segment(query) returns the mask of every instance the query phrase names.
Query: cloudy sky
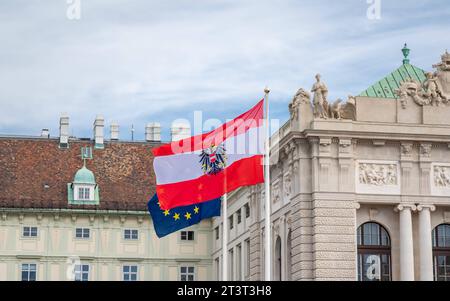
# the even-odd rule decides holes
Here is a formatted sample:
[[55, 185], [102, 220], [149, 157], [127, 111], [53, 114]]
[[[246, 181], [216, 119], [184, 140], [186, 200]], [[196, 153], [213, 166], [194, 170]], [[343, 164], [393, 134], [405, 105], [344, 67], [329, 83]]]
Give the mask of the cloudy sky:
[[[0, 6], [0, 134], [38, 135], [41, 128], [49, 128], [52, 135], [58, 136], [59, 116], [63, 111], [69, 114], [72, 135], [91, 138], [93, 120], [97, 114], [103, 114], [108, 127], [111, 121], [120, 122], [122, 139], [130, 139], [131, 123], [136, 128], [135, 139], [143, 139], [145, 123], [159, 121], [163, 127], [163, 137], [168, 140], [171, 121], [180, 118], [192, 119], [194, 110], [203, 110], [203, 118], [231, 118], [249, 108], [262, 97], [265, 84], [271, 88], [272, 116], [284, 122], [288, 117], [287, 105], [298, 88], [311, 89], [315, 73], [321, 73], [330, 90], [330, 99], [343, 98], [350, 94], [356, 95], [400, 65], [402, 60], [401, 48], [406, 41], [411, 49], [411, 63], [428, 70], [450, 46], [450, 6], [447, 0], [339, 0], [283, 0], [275, 1], [253, 0], [38, 0], [1, 0]], [[380, 19], [368, 18], [367, 11], [372, 1], [381, 1]], [[66, 11], [73, 13], [71, 2], [81, 1], [80, 19], [69, 19]]]

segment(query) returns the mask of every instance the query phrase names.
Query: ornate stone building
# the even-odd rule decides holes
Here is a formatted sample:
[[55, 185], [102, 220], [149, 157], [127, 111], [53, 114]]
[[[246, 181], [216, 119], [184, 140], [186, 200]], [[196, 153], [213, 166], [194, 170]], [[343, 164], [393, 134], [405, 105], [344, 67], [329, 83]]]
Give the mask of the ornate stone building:
[[[318, 74], [311, 93], [301, 88], [289, 106], [291, 118], [272, 139], [271, 166], [273, 279], [280, 280], [450, 280], [450, 54], [445, 53], [433, 72], [427, 72], [410, 64], [408, 57], [409, 51], [406, 46], [403, 50], [405, 59], [400, 67], [356, 97], [349, 97], [347, 101], [328, 102], [328, 88]], [[230, 243], [228, 253], [230, 257], [229, 279], [261, 280], [264, 274], [263, 245], [264, 239], [263, 198], [261, 187], [241, 188], [229, 195]], [[215, 274], [220, 280], [221, 258], [220, 231], [217, 231], [213, 252]], [[216, 229], [221, 227], [221, 218], [216, 218], [213, 224]]]

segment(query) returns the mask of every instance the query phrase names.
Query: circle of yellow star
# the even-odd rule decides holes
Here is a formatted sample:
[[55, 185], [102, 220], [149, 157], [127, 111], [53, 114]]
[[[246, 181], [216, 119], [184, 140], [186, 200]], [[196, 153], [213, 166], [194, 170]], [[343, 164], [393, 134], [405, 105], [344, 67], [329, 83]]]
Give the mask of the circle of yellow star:
[[175, 213], [173, 217], [176, 221], [177, 220], [181, 218], [180, 217], [179, 213]]
[[166, 210], [162, 213], [166, 216], [168, 216], [170, 214], [169, 210]]
[[198, 214], [199, 212], [199, 207], [195, 206], [194, 211], [195, 214]]
[[191, 219], [191, 213], [188, 212], [184, 215], [186, 219], [187, 220]]

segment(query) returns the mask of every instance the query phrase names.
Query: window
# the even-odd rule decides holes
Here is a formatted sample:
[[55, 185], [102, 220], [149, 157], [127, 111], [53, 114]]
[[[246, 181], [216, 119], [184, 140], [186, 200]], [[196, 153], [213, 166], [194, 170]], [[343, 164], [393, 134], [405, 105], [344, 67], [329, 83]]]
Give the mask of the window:
[[249, 218], [250, 216], [250, 208], [248, 203], [246, 203], [244, 207], [245, 209], [245, 214], [246, 218]]
[[248, 238], [245, 242], [246, 255], [245, 272], [245, 276], [247, 279], [250, 275], [250, 241]]
[[217, 241], [220, 237], [219, 226], [215, 228], [215, 237]]
[[79, 264], [75, 265], [75, 281], [88, 281], [89, 279], [89, 272], [90, 268], [88, 264]]
[[434, 276], [434, 281], [450, 281], [450, 224], [441, 224], [434, 229], [432, 233], [433, 247], [433, 254]]
[[181, 231], [181, 240], [184, 241], [193, 241], [194, 239], [194, 231]]
[[137, 240], [138, 238], [138, 230], [134, 229], [125, 229], [124, 232], [124, 239], [127, 240]]
[[241, 281], [242, 267], [242, 258], [241, 260], [242, 253], [242, 249], [241, 244], [238, 244], [236, 248], [236, 253], [237, 258], [236, 259], [237, 266], [236, 268], [237, 272], [236, 279], [237, 281]]
[[389, 235], [384, 227], [376, 223], [370, 222], [371, 223], [366, 223], [360, 226], [357, 231], [358, 255], [358, 281], [391, 281], [391, 248]]
[[233, 216], [232, 214], [229, 218], [229, 226], [231, 231], [234, 227], [233, 223], [234, 219], [233, 220]]
[[237, 212], [237, 223], [240, 224], [242, 219], [241, 214], [241, 210], [240, 208]]
[[88, 228], [76, 228], [75, 238], [81, 238], [88, 239], [90, 236], [90, 229]]
[[229, 280], [232, 281], [234, 280], [234, 252], [232, 248], [231, 250], [229, 250], [229, 268]]
[[192, 266], [181, 266], [180, 269], [180, 280], [183, 281], [194, 281], [195, 279], [195, 268]]
[[36, 281], [36, 264], [33, 264], [25, 263], [21, 265], [21, 280], [24, 281]]
[[23, 237], [37, 237], [37, 227], [31, 227], [25, 226], [27, 227], [23, 227]]
[[78, 187], [78, 200], [90, 200], [90, 188], [88, 187]]
[[137, 281], [138, 266], [136, 265], [124, 265], [123, 268], [123, 281]]
[[215, 261], [216, 277], [216, 281], [219, 281], [220, 279], [220, 262], [219, 258], [216, 258]]

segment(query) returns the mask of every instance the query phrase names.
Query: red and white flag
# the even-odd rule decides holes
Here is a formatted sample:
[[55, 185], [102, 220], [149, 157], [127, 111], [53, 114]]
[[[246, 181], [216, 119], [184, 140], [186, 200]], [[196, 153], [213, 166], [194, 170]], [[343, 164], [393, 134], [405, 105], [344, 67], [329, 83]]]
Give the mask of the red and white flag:
[[242, 186], [249, 186], [264, 182], [263, 159], [264, 149], [263, 106], [264, 100], [261, 101], [248, 111], [208, 133], [202, 134], [163, 145], [153, 150], [154, 157], [154, 169], [156, 176], [156, 192], [162, 209], [169, 210], [175, 207], [184, 206], [205, 202], [219, 197]]

